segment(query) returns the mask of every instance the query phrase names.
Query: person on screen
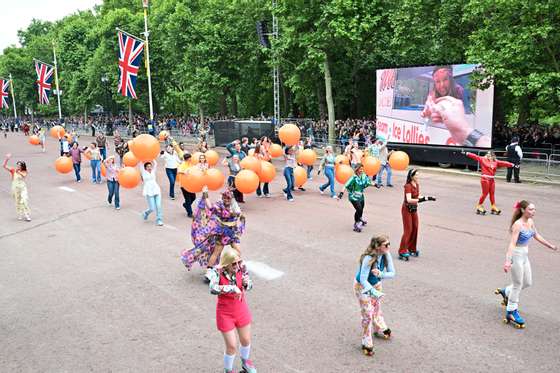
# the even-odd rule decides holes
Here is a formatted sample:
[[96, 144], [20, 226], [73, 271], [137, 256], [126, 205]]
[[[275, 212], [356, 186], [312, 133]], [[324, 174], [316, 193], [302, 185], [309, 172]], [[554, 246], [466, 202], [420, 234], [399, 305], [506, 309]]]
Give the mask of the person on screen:
[[428, 95], [424, 109], [421, 113], [422, 118], [431, 118], [432, 122], [443, 122], [438, 112], [433, 110], [433, 106], [436, 99], [448, 96], [456, 98], [462, 101], [464, 96], [464, 90], [462, 86], [458, 84], [456, 84], [453, 75], [453, 71], [451, 66], [436, 66], [432, 72], [432, 76], [434, 83], [434, 88]]

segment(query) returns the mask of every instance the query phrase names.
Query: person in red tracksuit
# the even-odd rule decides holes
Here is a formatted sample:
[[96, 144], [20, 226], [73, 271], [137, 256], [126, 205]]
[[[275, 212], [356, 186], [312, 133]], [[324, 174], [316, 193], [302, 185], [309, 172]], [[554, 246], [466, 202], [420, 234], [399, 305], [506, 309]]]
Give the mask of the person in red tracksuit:
[[488, 194], [491, 202], [491, 214], [500, 214], [501, 210], [495, 206], [495, 182], [494, 178], [497, 170], [500, 167], [514, 167], [513, 163], [497, 160], [495, 155], [492, 151], [488, 151], [484, 157], [468, 152], [462, 152], [463, 154], [479, 163], [481, 168], [481, 184], [482, 192], [476, 210], [477, 214], [485, 214], [486, 212], [483, 204]]

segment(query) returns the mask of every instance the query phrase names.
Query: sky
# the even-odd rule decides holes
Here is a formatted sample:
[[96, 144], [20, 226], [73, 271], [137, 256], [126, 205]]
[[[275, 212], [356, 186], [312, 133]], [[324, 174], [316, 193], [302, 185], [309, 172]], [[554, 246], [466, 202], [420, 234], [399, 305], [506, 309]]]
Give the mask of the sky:
[[17, 31], [26, 28], [30, 23], [33, 18], [50, 21], [54, 21], [62, 18], [79, 10], [91, 9], [94, 5], [101, 4], [103, 0], [1, 0], [0, 25], [2, 25], [2, 30], [0, 33], [0, 55], [5, 47], [13, 44], [18, 45]]

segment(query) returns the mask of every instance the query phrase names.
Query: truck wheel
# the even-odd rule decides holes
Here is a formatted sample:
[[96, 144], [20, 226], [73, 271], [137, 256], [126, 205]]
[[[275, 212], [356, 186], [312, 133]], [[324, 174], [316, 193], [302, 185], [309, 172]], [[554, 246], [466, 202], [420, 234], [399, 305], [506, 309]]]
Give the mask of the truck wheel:
[[451, 167], [451, 163], [438, 163], [439, 167], [444, 168], [449, 168]]

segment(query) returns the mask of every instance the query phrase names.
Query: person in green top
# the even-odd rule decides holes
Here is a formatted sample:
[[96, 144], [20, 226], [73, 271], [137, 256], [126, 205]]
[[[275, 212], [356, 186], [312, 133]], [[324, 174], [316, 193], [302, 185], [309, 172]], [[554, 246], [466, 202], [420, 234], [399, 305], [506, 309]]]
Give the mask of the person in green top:
[[354, 232], [361, 232], [363, 226], [368, 223], [362, 217], [365, 204], [364, 194], [363, 193], [366, 188], [372, 185], [371, 179], [364, 173], [362, 163], [354, 164], [354, 175], [348, 179], [344, 186], [343, 190], [339, 194], [339, 199], [342, 198], [345, 190], [349, 191], [349, 200], [352, 204], [355, 210], [354, 219]]

